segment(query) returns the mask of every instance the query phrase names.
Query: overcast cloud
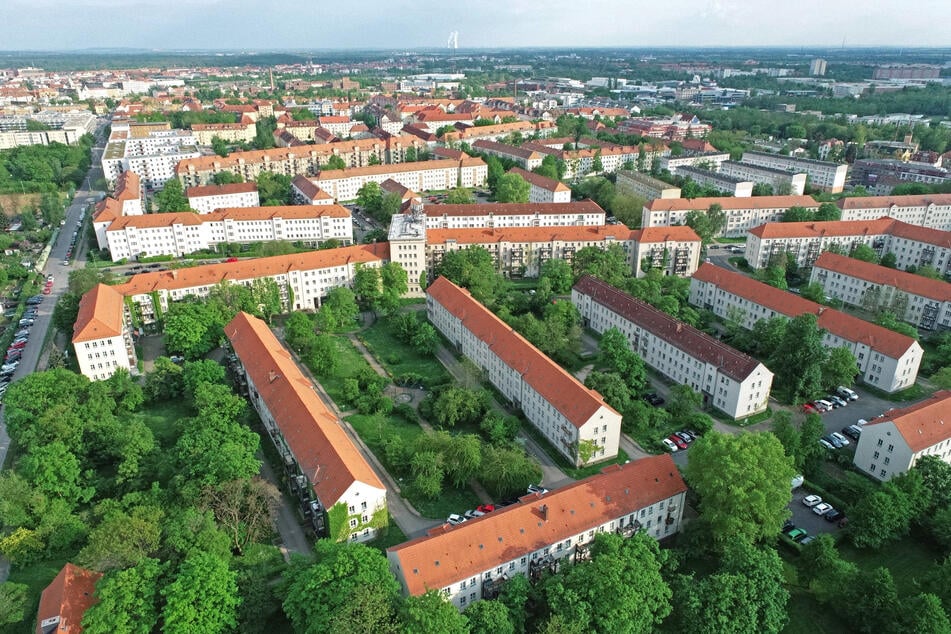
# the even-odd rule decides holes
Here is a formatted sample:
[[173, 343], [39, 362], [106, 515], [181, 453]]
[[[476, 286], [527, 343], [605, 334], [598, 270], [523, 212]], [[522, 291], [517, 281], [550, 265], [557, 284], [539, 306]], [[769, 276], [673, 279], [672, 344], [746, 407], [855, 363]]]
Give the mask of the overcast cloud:
[[374, 48], [444, 47], [450, 31], [458, 31], [460, 50], [472, 47], [567, 46], [840, 46], [844, 40], [846, 46], [951, 46], [951, 0], [596, 0], [483, 0], [474, 3], [457, 0], [364, 0], [360, 2], [317, 0], [78, 0], [4, 0], [3, 25], [0, 31], [0, 49], [77, 49], [105, 47], [235, 49]]

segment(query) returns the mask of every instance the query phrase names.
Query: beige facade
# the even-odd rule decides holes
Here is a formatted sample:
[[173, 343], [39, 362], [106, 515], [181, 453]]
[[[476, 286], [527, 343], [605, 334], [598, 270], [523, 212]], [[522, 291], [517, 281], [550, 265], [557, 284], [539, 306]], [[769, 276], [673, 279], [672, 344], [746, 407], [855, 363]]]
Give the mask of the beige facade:
[[945, 231], [951, 231], [951, 194], [934, 194], [928, 195], [853, 197], [842, 198], [837, 204], [841, 210], [841, 220], [873, 220], [886, 216], [910, 224]]
[[616, 185], [618, 192], [629, 195], [641, 196], [648, 200], [661, 199], [678, 199], [681, 195], [681, 189], [643, 173], [625, 170], [619, 170], [617, 174]]
[[413, 191], [419, 192], [448, 190], [457, 187], [480, 187], [484, 185], [487, 177], [487, 165], [480, 159], [467, 158], [459, 161], [449, 159], [408, 163], [400, 165], [381, 165], [339, 170], [324, 170], [313, 180], [314, 184], [338, 201], [348, 201], [355, 200], [361, 187], [369, 182], [381, 183], [390, 179]]
[[764, 167], [782, 170], [789, 172], [807, 174], [809, 183], [812, 187], [833, 193], [841, 192], [844, 188], [848, 170], [848, 165], [782, 155], [746, 151], [740, 162]]

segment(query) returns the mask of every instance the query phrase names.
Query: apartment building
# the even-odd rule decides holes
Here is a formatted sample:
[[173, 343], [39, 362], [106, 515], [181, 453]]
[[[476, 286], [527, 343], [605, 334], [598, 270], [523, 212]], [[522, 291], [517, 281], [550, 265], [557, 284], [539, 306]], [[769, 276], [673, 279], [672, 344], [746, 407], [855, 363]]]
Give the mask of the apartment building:
[[[614, 173], [628, 165], [636, 165], [641, 151], [646, 146], [624, 146], [583, 138], [579, 144], [584, 146], [577, 149], [566, 150], [553, 148], [549, 141], [532, 141], [521, 145], [522, 149], [529, 150], [552, 156], [557, 160], [562, 161], [565, 166], [564, 179], [568, 180], [588, 174], [594, 171], [595, 159], [601, 160], [601, 168], [599, 173]], [[647, 163], [653, 160], [654, 151], [648, 153], [645, 149], [644, 159]]]
[[97, 203], [94, 209], [92, 222], [99, 249], [109, 248], [106, 236], [106, 230], [110, 224], [119, 218], [127, 216], [141, 216], [143, 212], [140, 179], [135, 172], [127, 171], [121, 173], [116, 180], [114, 192], [112, 197], [107, 197]]
[[783, 155], [748, 151], [743, 154], [741, 162], [758, 166], [782, 170], [789, 172], [807, 174], [810, 186], [832, 193], [841, 192], [844, 188], [848, 171], [848, 165]]
[[923, 351], [916, 340], [893, 331], [810, 301], [803, 298], [709, 263], [704, 263], [692, 277], [689, 300], [691, 304], [712, 311], [720, 318], [738, 319], [744, 328], [751, 329], [757, 321], [778, 316], [792, 318], [807, 313], [817, 314], [819, 327], [824, 330], [823, 343], [826, 347], [846, 347], [855, 356], [860, 373], [867, 384], [890, 393], [909, 387], [915, 382]]
[[293, 202], [298, 205], [330, 205], [335, 204], [333, 197], [328, 194], [321, 189], [310, 179], [303, 175], [299, 175], [294, 177], [291, 184], [291, 192]]
[[888, 411], [864, 425], [857, 444], [853, 462], [858, 469], [880, 481], [887, 481], [910, 470], [921, 457], [931, 455], [937, 456], [946, 463], [951, 463], [951, 426], [945, 422], [951, 419], [951, 390], [942, 390], [923, 401], [911, 406]]
[[167, 311], [170, 303], [181, 300], [188, 296], [206, 297], [214, 286], [223, 283], [232, 283], [250, 286], [255, 279], [273, 280], [280, 289], [282, 302], [286, 310], [316, 310], [331, 289], [344, 286], [352, 287], [357, 265], [378, 268], [389, 259], [389, 245], [385, 242], [245, 260], [237, 262], [203, 265], [166, 271], [147, 272], [134, 275], [126, 282], [113, 288], [122, 295], [129, 298], [143, 324], [153, 323]]
[[808, 174], [804, 172], [795, 173], [783, 170], [727, 160], [720, 163], [719, 170], [720, 174], [756, 184], [769, 185], [775, 194], [784, 195], [803, 196]]
[[702, 123], [695, 115], [687, 114], [676, 114], [670, 117], [633, 118], [622, 121], [618, 128], [623, 132], [648, 137], [680, 141], [690, 138], [705, 138], [712, 129], [711, 125]]
[[194, 135], [189, 132], [177, 130], [160, 130], [150, 132], [148, 136], [141, 138], [128, 137], [126, 133], [119, 133], [114, 131], [102, 154], [101, 164], [106, 180], [113, 184], [123, 171], [134, 171], [140, 178], [144, 187], [151, 189], [159, 189], [171, 178], [175, 176], [176, 167], [180, 161], [197, 158], [201, 155]]
[[818, 208], [818, 203], [810, 196], [759, 196], [746, 198], [724, 197], [706, 197], [690, 199], [676, 198], [650, 200], [642, 209], [641, 227], [654, 227], [684, 225], [687, 215], [691, 211], [707, 212], [713, 204], [719, 205], [726, 215], [726, 225], [720, 235], [727, 237], [741, 237], [754, 228], [768, 222], [780, 222], [789, 207], [802, 207], [815, 212]]
[[751, 197], [754, 183], [750, 181], [737, 178], [715, 171], [685, 165], [677, 168], [676, 175], [685, 179], [689, 179], [702, 186], [710, 187], [722, 192], [726, 195], [739, 198], [744, 197]]
[[909, 161], [894, 159], [858, 159], [851, 167], [851, 183], [861, 185], [878, 194], [889, 194], [896, 185], [907, 183], [921, 183], [935, 185], [940, 185], [951, 181], [951, 171], [933, 164], [917, 161]]
[[910, 224], [945, 231], [951, 231], [951, 194], [931, 194], [925, 195], [850, 197], [843, 198], [836, 203], [841, 211], [841, 220], [873, 220], [886, 216]]
[[351, 136], [351, 130], [357, 122], [352, 121], [349, 116], [335, 116], [331, 115], [318, 117], [317, 121], [320, 127], [330, 132], [334, 135], [340, 138], [345, 138]]
[[108, 247], [113, 260], [169, 255], [180, 256], [227, 243], [246, 244], [257, 242], [288, 241], [315, 247], [332, 238], [346, 245], [353, 242], [352, 220], [349, 210], [338, 205], [315, 206], [314, 205], [241, 208], [226, 208], [202, 215], [189, 212], [124, 217], [114, 220], [105, 231]]
[[80, 373], [92, 380], [105, 380], [112, 376], [118, 368], [123, 368], [133, 374], [138, 374], [137, 357], [133, 343], [129, 316], [126, 311], [123, 295], [113, 287], [99, 284], [82, 296], [73, 330], [72, 342]]
[[547, 121], [530, 122], [526, 120], [508, 123], [499, 123], [494, 125], [465, 127], [461, 129], [446, 132], [443, 137], [443, 141], [447, 143], [473, 143], [481, 140], [496, 141], [514, 134], [521, 134], [526, 137], [532, 137], [536, 135], [540, 138], [545, 138], [553, 135], [558, 128], [553, 122]]
[[518, 502], [457, 526], [445, 526], [432, 529], [429, 534], [389, 548], [387, 554], [391, 569], [406, 596], [419, 596], [430, 590], [437, 590], [460, 611], [478, 600], [496, 598], [507, 580], [521, 573], [533, 580], [556, 569], [560, 561], [579, 562], [590, 558], [590, 546], [597, 534], [608, 532], [629, 536], [640, 530], [659, 540], [678, 534], [681, 527], [686, 487], [670, 455], [660, 455], [608, 467], [598, 474], [542, 495], [534, 494], [522, 497]]
[[521, 409], [526, 418], [571, 463], [578, 466], [610, 459], [617, 455], [621, 426], [621, 415], [608, 405], [596, 391], [590, 390], [473, 298], [468, 292], [440, 275], [426, 290], [427, 314], [430, 321], [449, 341], [452, 345], [485, 372], [487, 378], [505, 398]]
[[677, 156], [666, 156], [661, 158], [659, 165], [660, 169], [669, 171], [672, 175], [677, 174], [677, 170], [683, 167], [691, 167], [716, 171], [720, 171], [720, 166], [725, 162], [730, 160], [730, 153], [718, 152], [702, 152], [698, 153], [693, 153]]
[[200, 145], [211, 145], [214, 138], [218, 138], [228, 142], [243, 142], [250, 143], [255, 139], [256, 133], [256, 125], [252, 120], [247, 122], [227, 123], [193, 124], [191, 128]]
[[650, 367], [677, 384], [688, 385], [703, 396], [704, 405], [714, 407], [734, 419], [742, 419], [766, 410], [773, 377], [772, 373], [761, 363], [714, 338], [595, 277], [585, 275], [572, 288], [572, 301], [579, 311], [585, 326], [600, 334], [611, 328], [616, 328], [626, 336], [631, 347]]
[[753, 268], [761, 268], [769, 265], [770, 260], [786, 253], [793, 254], [799, 266], [811, 266], [822, 252], [832, 248], [844, 253], [850, 253], [860, 244], [868, 245], [880, 256], [890, 252], [896, 255], [896, 267], [903, 270], [911, 266], [932, 266], [941, 274], [951, 273], [951, 233], [905, 223], [887, 217], [869, 221], [838, 221], [783, 223], [776, 222], [764, 224], [749, 231], [746, 253], [746, 257]]
[[824, 251], [818, 258], [812, 268], [810, 282], [820, 284], [827, 296], [870, 311], [889, 310], [899, 318], [921, 329], [930, 330], [951, 328], [951, 285], [943, 280], [935, 280], [919, 275]]
[[477, 140], [472, 145], [473, 149], [481, 153], [486, 154], [513, 161], [521, 167], [527, 170], [532, 170], [541, 165], [546, 155], [539, 151], [487, 140]]
[[367, 541], [375, 538], [388, 524], [386, 490], [380, 479], [344, 430], [341, 421], [321, 399], [311, 382], [298, 367], [291, 355], [263, 321], [244, 312], [240, 312], [223, 329], [240, 363], [240, 375], [246, 379], [248, 396], [281, 459], [288, 481], [302, 511], [311, 521], [317, 534], [338, 541]]
[[648, 200], [661, 199], [676, 199], [681, 197], [681, 189], [663, 181], [639, 172], [627, 170], [619, 170], [616, 176], [616, 187], [618, 192], [623, 194], [643, 197]]
[[257, 184], [253, 183], [238, 183], [222, 185], [212, 185], [191, 187], [186, 190], [189, 203], [189, 207], [200, 214], [207, 214], [223, 208], [256, 207], [260, 206], [260, 202]]
[[390, 179], [416, 192], [440, 190], [447, 190], [457, 187], [480, 187], [485, 184], [487, 176], [487, 166], [480, 158], [466, 158], [461, 160], [440, 160], [415, 162], [396, 165], [379, 165], [339, 170], [323, 170], [313, 181], [318, 187], [332, 196], [338, 201], [356, 200], [359, 189], [368, 182], [380, 183]]
[[425, 149], [425, 144], [418, 139], [408, 136], [391, 136], [385, 139], [374, 138], [344, 141], [324, 144], [230, 153], [227, 157], [213, 156], [203, 156], [180, 161], [175, 169], [175, 174], [185, 187], [210, 184], [215, 174], [227, 171], [241, 175], [246, 182], [254, 181], [261, 172], [272, 172], [293, 177], [297, 175], [316, 175], [332, 156], [339, 156], [349, 167], [362, 167], [376, 161], [388, 164], [403, 163], [406, 150], [412, 147], [419, 151]]
[[517, 175], [524, 179], [530, 185], [529, 196], [529, 203], [571, 203], [571, 189], [560, 181], [543, 176], [514, 166], [509, 172]]
[[100, 600], [95, 595], [95, 588], [103, 573], [85, 569], [67, 562], [49, 585], [42, 591], [36, 616], [36, 634], [77, 634], [82, 631], [81, 624], [85, 612]]

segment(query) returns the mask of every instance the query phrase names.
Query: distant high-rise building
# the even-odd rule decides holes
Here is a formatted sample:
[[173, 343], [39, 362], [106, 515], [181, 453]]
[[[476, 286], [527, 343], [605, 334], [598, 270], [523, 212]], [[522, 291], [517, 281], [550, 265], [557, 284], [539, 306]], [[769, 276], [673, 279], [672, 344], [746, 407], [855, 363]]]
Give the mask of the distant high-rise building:
[[821, 58], [817, 58], [812, 60], [809, 71], [811, 76], [824, 76], [826, 73], [827, 61]]

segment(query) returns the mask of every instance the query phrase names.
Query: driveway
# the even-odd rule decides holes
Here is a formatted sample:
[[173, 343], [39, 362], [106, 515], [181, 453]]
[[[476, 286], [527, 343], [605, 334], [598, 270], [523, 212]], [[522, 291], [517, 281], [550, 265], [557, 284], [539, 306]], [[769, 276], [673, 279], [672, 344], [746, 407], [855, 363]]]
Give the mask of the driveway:
[[911, 402], [896, 403], [871, 394], [858, 385], [852, 388], [859, 396], [858, 400], [849, 402], [847, 406], [832, 410], [821, 415], [826, 432], [839, 431], [844, 427], [856, 423], [858, 419], [871, 420], [893, 408], [904, 408], [915, 403]]

